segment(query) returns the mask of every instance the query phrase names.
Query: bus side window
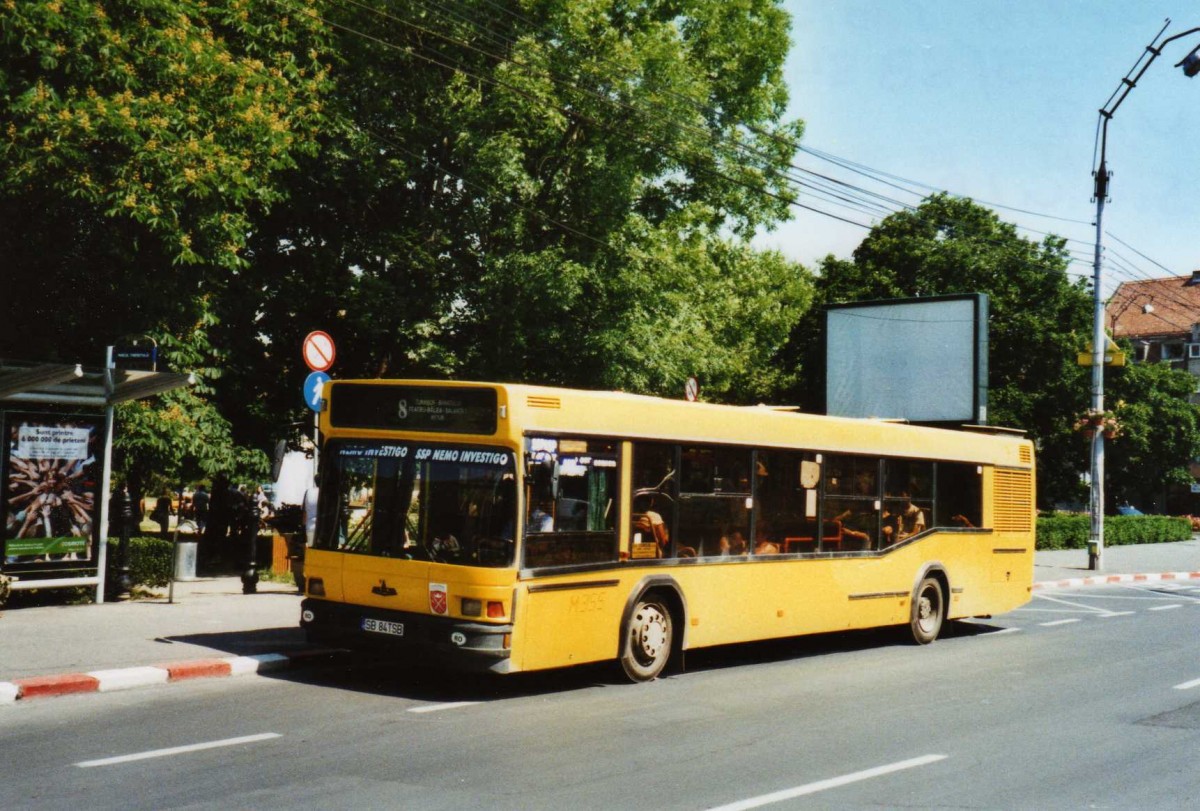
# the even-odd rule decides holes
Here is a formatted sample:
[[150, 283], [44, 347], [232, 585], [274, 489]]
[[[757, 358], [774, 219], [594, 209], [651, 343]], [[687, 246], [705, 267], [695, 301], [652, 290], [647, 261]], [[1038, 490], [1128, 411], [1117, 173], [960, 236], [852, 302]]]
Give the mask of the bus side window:
[[980, 468], [974, 464], [939, 462], [936, 466], [936, 503], [933, 517], [935, 526], [969, 528], [982, 526], [982, 477]]
[[915, 460], [889, 459], [884, 462], [884, 512], [882, 526], [882, 540], [885, 547], [919, 534], [931, 526], [930, 521], [933, 511], [933, 464], [927, 461]]
[[820, 540], [819, 517], [817, 507], [821, 468], [815, 453], [795, 451], [759, 450], [755, 457], [755, 545], [772, 544], [782, 553], [812, 553], [817, 551]]
[[630, 560], [665, 557], [670, 554], [670, 544], [674, 534], [675, 506], [675, 447], [667, 444], [638, 442], [633, 444], [630, 544]]
[[684, 446], [680, 453], [682, 478], [678, 504], [677, 521], [678, 536], [675, 540], [675, 557], [721, 557], [729, 554], [750, 537], [751, 495], [750, 467], [751, 451], [744, 447], [712, 446]]
[[527, 448], [525, 565], [531, 568], [609, 562], [618, 559], [616, 524], [617, 508], [616, 497], [618, 464], [617, 443], [610, 440], [530, 437]]
[[825, 493], [823, 520], [829, 523], [831, 531], [822, 535], [821, 552], [844, 553], [875, 550], [879, 547], [881, 508], [879, 481], [879, 458], [830, 454], [825, 458]]

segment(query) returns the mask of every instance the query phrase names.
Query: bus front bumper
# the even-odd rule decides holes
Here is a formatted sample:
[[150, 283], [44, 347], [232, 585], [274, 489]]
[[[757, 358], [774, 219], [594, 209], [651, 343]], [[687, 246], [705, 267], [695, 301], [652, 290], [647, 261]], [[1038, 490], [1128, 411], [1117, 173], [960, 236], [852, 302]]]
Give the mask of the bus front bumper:
[[306, 597], [301, 604], [301, 625], [310, 643], [395, 655], [407, 661], [444, 664], [462, 670], [507, 673], [511, 668], [511, 650], [505, 645], [511, 639], [512, 624], [491, 625], [450, 618], [349, 605]]

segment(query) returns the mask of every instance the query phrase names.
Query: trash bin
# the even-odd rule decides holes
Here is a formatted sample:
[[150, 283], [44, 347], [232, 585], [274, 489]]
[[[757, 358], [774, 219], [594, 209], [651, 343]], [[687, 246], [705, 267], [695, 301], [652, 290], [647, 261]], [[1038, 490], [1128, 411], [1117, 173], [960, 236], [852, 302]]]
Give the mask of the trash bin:
[[198, 543], [193, 541], [183, 542], [176, 542], [175, 558], [174, 579], [178, 581], [192, 581], [196, 579]]

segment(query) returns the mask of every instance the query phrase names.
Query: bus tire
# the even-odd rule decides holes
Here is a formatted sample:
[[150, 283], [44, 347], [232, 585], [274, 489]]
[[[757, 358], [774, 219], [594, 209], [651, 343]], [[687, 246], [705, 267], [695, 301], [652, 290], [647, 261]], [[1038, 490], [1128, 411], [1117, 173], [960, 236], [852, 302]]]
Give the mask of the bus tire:
[[631, 610], [626, 623], [628, 630], [622, 642], [620, 656], [620, 663], [625, 674], [632, 682], [643, 682], [655, 679], [665, 668], [673, 648], [673, 619], [666, 602], [654, 595], [647, 595], [638, 599]]
[[944, 591], [941, 583], [936, 577], [928, 576], [922, 579], [916, 590], [912, 601], [910, 626], [913, 639], [917, 644], [924, 645], [932, 642], [939, 636], [945, 617], [946, 609]]

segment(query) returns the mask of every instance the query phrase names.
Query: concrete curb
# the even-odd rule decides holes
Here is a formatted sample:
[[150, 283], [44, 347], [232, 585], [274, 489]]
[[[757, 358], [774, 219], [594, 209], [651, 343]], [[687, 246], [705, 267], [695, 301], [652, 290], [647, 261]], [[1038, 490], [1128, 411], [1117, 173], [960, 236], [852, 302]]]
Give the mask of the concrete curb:
[[10, 682], [0, 682], [0, 705], [33, 699], [92, 692], [107, 692], [159, 685], [176, 681], [249, 675], [287, 669], [329, 659], [343, 652], [337, 649], [314, 648], [290, 653], [275, 653], [191, 660], [156, 665], [16, 679]]
[[1068, 588], [1084, 586], [1129, 583], [1193, 580], [1200, 579], [1200, 572], [1166, 572], [1162, 573], [1150, 573], [1101, 575], [1059, 580], [1034, 582], [1033, 588], [1035, 591], [1054, 588]]

